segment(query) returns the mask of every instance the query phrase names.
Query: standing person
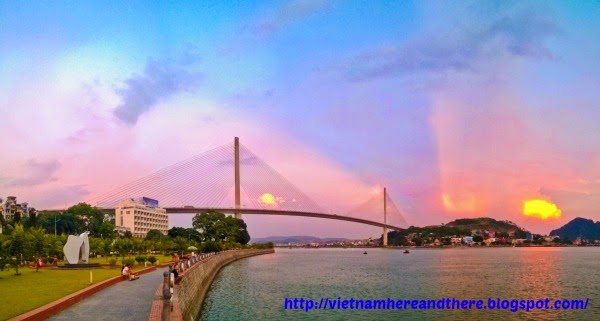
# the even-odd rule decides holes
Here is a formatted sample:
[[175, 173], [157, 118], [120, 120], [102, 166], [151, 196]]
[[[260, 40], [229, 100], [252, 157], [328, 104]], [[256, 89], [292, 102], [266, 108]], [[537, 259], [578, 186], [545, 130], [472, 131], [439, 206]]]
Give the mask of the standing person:
[[53, 259], [53, 263], [51, 263], [55, 266], [57, 266], [57, 263], [58, 259], [57, 255], [54, 255]]
[[172, 272], [172, 273], [174, 277], [174, 279], [177, 279], [178, 275], [179, 275], [178, 270], [178, 264], [176, 264], [173, 269]]
[[42, 267], [43, 263], [41, 259], [42, 258], [38, 258], [37, 262], [36, 263], [36, 272], [38, 272], [39, 268]]

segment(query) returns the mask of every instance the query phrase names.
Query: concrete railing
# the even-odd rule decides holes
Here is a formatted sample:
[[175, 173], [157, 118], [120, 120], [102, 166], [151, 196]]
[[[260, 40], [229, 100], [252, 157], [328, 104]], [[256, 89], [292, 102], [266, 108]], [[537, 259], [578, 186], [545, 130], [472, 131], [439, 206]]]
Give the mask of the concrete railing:
[[155, 321], [162, 320], [166, 321], [185, 320], [195, 320], [201, 310], [205, 296], [214, 278], [219, 273], [220, 269], [230, 263], [239, 259], [257, 255], [273, 253], [273, 249], [260, 250], [251, 249], [247, 250], [233, 250], [199, 255], [186, 261], [176, 262], [179, 273], [178, 277], [173, 281], [169, 276], [169, 272], [165, 272], [163, 283], [156, 290], [156, 298], [153, 302], [149, 320]]

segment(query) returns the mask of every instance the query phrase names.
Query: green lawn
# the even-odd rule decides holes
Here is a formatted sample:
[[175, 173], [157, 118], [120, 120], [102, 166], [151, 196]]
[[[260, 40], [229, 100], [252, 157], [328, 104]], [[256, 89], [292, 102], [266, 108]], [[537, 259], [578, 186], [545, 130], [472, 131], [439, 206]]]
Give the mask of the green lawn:
[[1, 295], [0, 304], [0, 320], [5, 320], [29, 311], [82, 289], [90, 285], [90, 271], [92, 271], [94, 284], [105, 280], [120, 274], [120, 265], [114, 268], [108, 268], [88, 270], [56, 270], [45, 268], [37, 272], [32, 268], [19, 268], [20, 276], [14, 275], [14, 269], [8, 270], [0, 271], [0, 291]]

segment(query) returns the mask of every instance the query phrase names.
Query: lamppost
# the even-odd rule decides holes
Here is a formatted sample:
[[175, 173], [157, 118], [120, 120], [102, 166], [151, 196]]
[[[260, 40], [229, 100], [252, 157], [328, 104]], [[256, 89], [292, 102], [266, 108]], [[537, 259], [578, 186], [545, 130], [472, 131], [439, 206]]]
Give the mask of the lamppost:
[[55, 214], [54, 226], [55, 224], [55, 237], [57, 234], [57, 222], [61, 220], [62, 219], [57, 219], [57, 217]]

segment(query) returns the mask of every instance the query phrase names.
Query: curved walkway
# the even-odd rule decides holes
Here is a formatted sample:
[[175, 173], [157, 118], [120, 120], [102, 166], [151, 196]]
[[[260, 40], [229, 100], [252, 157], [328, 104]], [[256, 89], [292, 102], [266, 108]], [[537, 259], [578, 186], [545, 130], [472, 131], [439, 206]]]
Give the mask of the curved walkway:
[[152, 302], [154, 298], [157, 287], [163, 281], [163, 273], [169, 267], [165, 267], [140, 276], [138, 280], [120, 282], [101, 291], [57, 314], [47, 319], [54, 321], [93, 320], [103, 320], [107, 321], [116, 320], [141, 321], [147, 321], [149, 317]]

